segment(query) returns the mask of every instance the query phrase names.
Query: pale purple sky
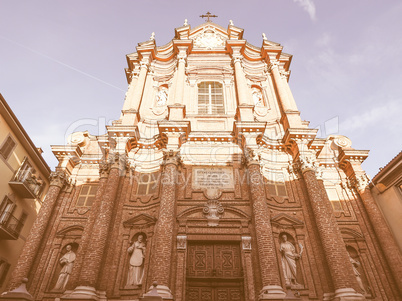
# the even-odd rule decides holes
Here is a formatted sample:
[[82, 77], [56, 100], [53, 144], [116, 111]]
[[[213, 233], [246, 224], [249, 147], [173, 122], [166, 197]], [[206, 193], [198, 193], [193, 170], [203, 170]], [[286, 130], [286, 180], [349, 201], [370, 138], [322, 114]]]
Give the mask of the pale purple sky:
[[97, 0], [75, 1], [28, 1], [0, 0], [0, 91], [13, 110], [36, 145], [45, 149], [44, 157], [53, 170], [57, 162], [48, 146], [65, 144], [66, 132], [88, 129], [92, 134], [104, 134], [104, 123], [119, 118], [127, 85], [123, 69], [127, 66], [125, 55], [134, 51], [137, 43], [147, 40], [154, 30], [157, 46], [164, 45], [174, 37], [174, 28], [181, 26], [186, 17], [192, 28], [204, 22], [199, 16], [208, 11], [219, 16], [214, 22], [226, 28], [231, 18], [238, 27], [244, 28], [244, 38], [256, 46], [262, 46], [261, 32], [265, 32], [268, 39], [282, 44], [285, 52], [294, 55], [291, 66], [290, 85], [303, 119], [309, 120], [312, 127], [321, 126], [321, 136], [338, 133], [351, 138], [354, 149], [371, 149], [370, 156], [363, 165], [370, 176], [374, 176], [379, 168], [388, 163], [402, 149], [402, 1], [347, 0], [330, 1], [326, 0], [206, 1], [174, 1], [170, 0], [138, 1], [103, 1]]

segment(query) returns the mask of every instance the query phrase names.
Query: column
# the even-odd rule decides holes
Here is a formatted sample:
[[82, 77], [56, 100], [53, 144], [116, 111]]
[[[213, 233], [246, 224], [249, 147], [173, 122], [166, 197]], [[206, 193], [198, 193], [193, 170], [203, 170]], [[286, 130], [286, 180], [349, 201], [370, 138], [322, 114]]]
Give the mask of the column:
[[88, 246], [92, 249], [92, 246], [89, 244], [93, 230], [95, 222], [98, 217], [101, 204], [102, 198], [104, 194], [110, 170], [110, 165], [107, 163], [99, 163], [99, 171], [100, 177], [96, 194], [93, 204], [90, 210], [86, 226], [83, 232], [77, 253], [77, 257], [73, 267], [73, 270], [70, 276], [70, 281], [73, 288], [81, 284], [78, 281], [83, 266], [83, 262]]
[[11, 290], [17, 287], [21, 282], [23, 278], [27, 278], [31, 269], [41, 242], [46, 230], [50, 216], [51, 216], [59, 195], [62, 188], [66, 183], [67, 179], [66, 175], [64, 171], [58, 171], [50, 173], [50, 186], [45, 199], [29, 234], [15, 268], [12, 274], [7, 290]]
[[[119, 184], [121, 169], [125, 167], [125, 156], [117, 153], [110, 153], [109, 158], [110, 170], [104, 192], [102, 197], [98, 215], [93, 225], [93, 228], [89, 243], [90, 248], [86, 251], [83, 261], [83, 266], [79, 277], [78, 284], [81, 285], [74, 290], [78, 293], [80, 289], [77, 289], [81, 286], [85, 286], [93, 288], [88, 294], [92, 293], [96, 295], [95, 290], [105, 251], [106, 241], [107, 241], [110, 224], [112, 218], [115, 201]], [[65, 299], [74, 299], [74, 292], [72, 295]]]
[[[288, 94], [284, 83], [279, 71], [279, 62], [277, 61], [271, 61], [270, 66], [271, 72], [273, 76], [274, 81], [281, 105], [284, 112], [291, 111], [295, 110], [291, 107], [291, 106], [290, 102], [288, 98]], [[297, 108], [295, 109], [297, 111]]]
[[394, 279], [401, 295], [402, 295], [402, 256], [394, 238], [388, 227], [386, 222], [372, 195], [368, 185], [368, 177], [364, 174], [357, 176], [355, 173], [354, 178], [354, 185], [368, 214], [371, 223], [384, 253], [386, 261], [387, 261]]
[[247, 157], [247, 161], [250, 185], [250, 191], [253, 214], [254, 218], [253, 220], [256, 233], [256, 238], [258, 249], [259, 261], [261, 272], [261, 278], [263, 286], [258, 300], [282, 300], [285, 298], [286, 294], [281, 286], [280, 274], [270, 219], [270, 213], [266, 203], [263, 181], [258, 160], [252, 151], [248, 151]]
[[335, 218], [325, 189], [322, 183], [317, 179], [313, 163], [313, 159], [309, 158], [307, 154], [303, 154], [300, 158], [300, 167], [309, 197], [310, 202], [318, 231], [324, 251], [325, 257], [329, 267], [330, 273], [335, 289], [335, 295], [334, 300], [365, 300], [365, 297], [355, 290], [359, 287], [354, 274], [341, 233]]
[[173, 234], [175, 222], [176, 200], [176, 191], [177, 171], [179, 160], [178, 151], [168, 150], [170, 151], [165, 152], [164, 164], [164, 168], [161, 180], [162, 185], [158, 220], [155, 226], [155, 232], [153, 240], [154, 245], [151, 256], [151, 263], [150, 268], [151, 282], [155, 281], [159, 284], [157, 286], [158, 294], [164, 298], [162, 299], [174, 300], [169, 287], [171, 279], [170, 277], [172, 257], [173, 239]]
[[138, 123], [138, 116], [139, 108], [141, 101], [145, 84], [147, 74], [148, 70], [148, 65], [149, 61], [148, 58], [143, 58], [140, 64], [140, 72], [132, 93], [128, 93], [126, 100], [123, 107], [123, 112], [122, 110], [123, 115], [122, 124], [125, 125], [132, 125]]

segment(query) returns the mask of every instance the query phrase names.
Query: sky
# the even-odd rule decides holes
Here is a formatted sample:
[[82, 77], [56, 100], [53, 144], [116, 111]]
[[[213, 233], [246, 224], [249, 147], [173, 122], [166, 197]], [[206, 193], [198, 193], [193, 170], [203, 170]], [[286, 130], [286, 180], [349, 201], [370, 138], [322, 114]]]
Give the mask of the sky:
[[156, 34], [155, 39], [158, 47], [168, 43], [174, 36], [174, 29], [183, 25], [185, 18], [193, 28], [205, 22], [198, 16], [208, 11], [219, 16], [213, 21], [226, 28], [231, 19], [236, 27], [244, 28], [244, 40], [261, 47], [263, 31], [269, 40], [277, 42], [284, 46], [284, 52], [292, 54], [290, 86], [303, 120], [308, 120], [312, 128], [319, 128], [320, 138], [334, 133], [344, 135], [352, 140], [352, 148], [370, 150], [370, 156], [362, 165], [371, 178], [402, 149], [402, 1], [346, 0], [312, 0], [184, 1], [169, 0], [137, 1], [72, 0], [68, 1], [50, 0], [25, 1], [0, 0], [0, 91], [36, 145], [44, 150], [44, 158], [53, 170], [57, 164], [49, 145], [64, 145], [68, 134], [78, 130], [88, 130], [92, 135], [104, 134], [106, 123], [119, 118], [127, 86], [124, 70], [127, 65], [126, 54], [134, 52], [138, 43], [148, 40], [152, 32]]

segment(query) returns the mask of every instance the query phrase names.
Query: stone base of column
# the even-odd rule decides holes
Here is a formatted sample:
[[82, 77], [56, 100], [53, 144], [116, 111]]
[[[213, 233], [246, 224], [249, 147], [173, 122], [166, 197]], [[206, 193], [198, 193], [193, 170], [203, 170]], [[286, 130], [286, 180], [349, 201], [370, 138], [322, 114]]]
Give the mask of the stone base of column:
[[26, 288], [26, 283], [29, 281], [25, 277], [22, 281], [21, 285], [15, 289], [8, 292], [6, 292], [0, 295], [0, 300], [3, 301], [30, 301], [34, 300], [33, 296], [28, 292]]
[[266, 300], [275, 301], [279, 300], [283, 300], [285, 299], [287, 294], [286, 294], [281, 286], [271, 285], [270, 285], [263, 287], [259, 295], [258, 301]]
[[88, 300], [101, 301], [107, 301], [106, 292], [102, 291], [98, 291], [94, 288], [89, 286], [77, 286], [74, 290], [66, 291], [60, 298], [61, 301], [65, 300], [68, 301], [79, 301], [83, 300], [88, 301]]
[[170, 290], [167, 286], [161, 285], [157, 285], [154, 283], [153, 285], [145, 295], [139, 300], [144, 301], [149, 301], [168, 300], [174, 300], [174, 298]]
[[357, 292], [352, 288], [342, 288], [344, 289], [339, 289], [334, 292], [336, 293], [328, 293], [324, 294], [324, 296], [323, 300], [326, 301], [359, 301], [366, 300], [365, 296]]

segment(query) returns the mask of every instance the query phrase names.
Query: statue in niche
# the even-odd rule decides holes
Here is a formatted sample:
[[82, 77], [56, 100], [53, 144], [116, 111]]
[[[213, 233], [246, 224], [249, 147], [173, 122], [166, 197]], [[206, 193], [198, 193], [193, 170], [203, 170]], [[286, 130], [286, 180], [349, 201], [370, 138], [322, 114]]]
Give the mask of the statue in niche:
[[295, 247], [288, 239], [286, 234], [284, 234], [280, 237], [282, 237], [282, 241], [280, 245], [280, 251], [282, 255], [282, 265], [285, 278], [286, 285], [298, 285], [297, 281], [296, 280], [297, 273], [296, 266], [296, 260], [297, 260], [301, 257], [301, 253], [297, 255]]
[[68, 282], [70, 275], [72, 271], [74, 262], [76, 258], [76, 254], [72, 251], [72, 249], [71, 245], [67, 245], [66, 248], [67, 252], [61, 257], [59, 261], [62, 266], [57, 282], [53, 290], [62, 291], [64, 291]]
[[140, 234], [137, 239], [133, 244], [133, 245], [128, 248], [128, 253], [131, 254], [129, 264], [129, 268], [126, 287], [140, 286], [142, 283], [144, 272], [144, 262], [146, 247], [144, 240], [144, 235]]
[[257, 88], [253, 88], [252, 91], [252, 95], [255, 107], [256, 106], [261, 106], [259, 107], [263, 106], [262, 94], [260, 90]]
[[167, 89], [164, 87], [163, 87], [158, 91], [157, 98], [157, 106], [165, 106], [167, 104], [168, 96]]
[[359, 286], [363, 294], [366, 294], [367, 292], [363, 284], [363, 281], [362, 281], [360, 272], [358, 270], [359, 265], [360, 267], [360, 262], [357, 260], [353, 259], [349, 253], [348, 251], [348, 253], [349, 259], [352, 265], [353, 269], [355, 275]]

